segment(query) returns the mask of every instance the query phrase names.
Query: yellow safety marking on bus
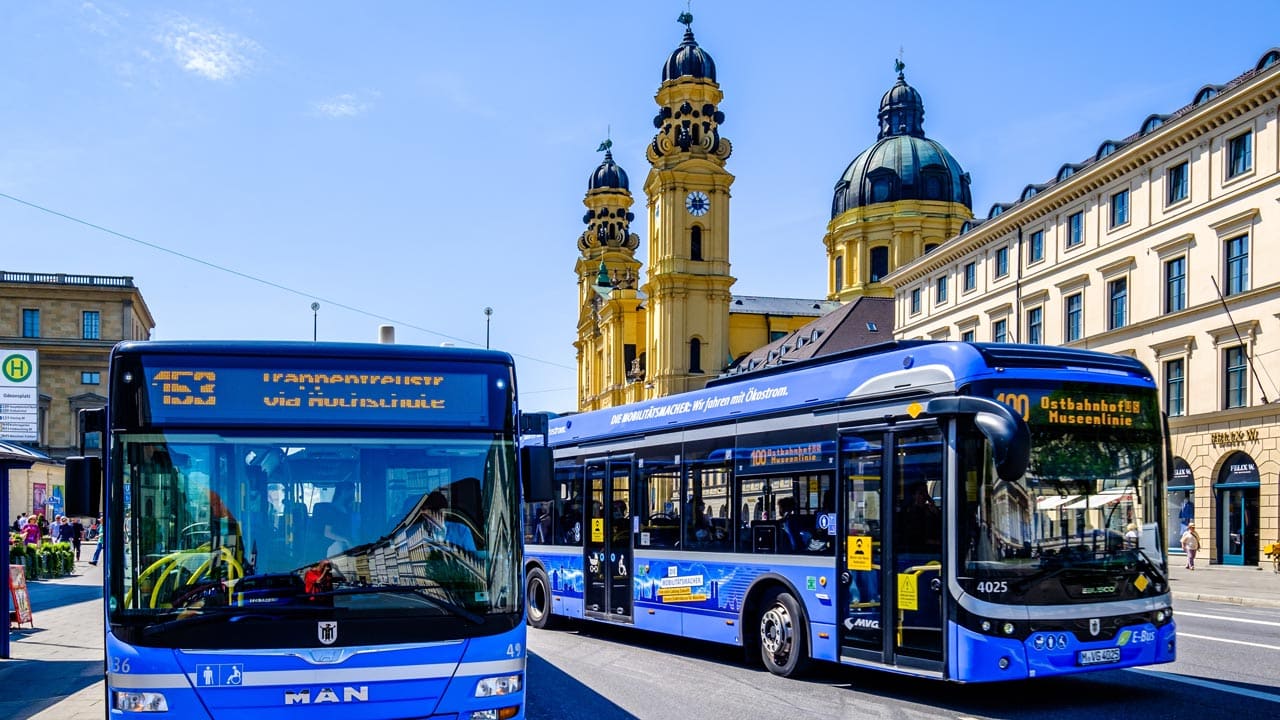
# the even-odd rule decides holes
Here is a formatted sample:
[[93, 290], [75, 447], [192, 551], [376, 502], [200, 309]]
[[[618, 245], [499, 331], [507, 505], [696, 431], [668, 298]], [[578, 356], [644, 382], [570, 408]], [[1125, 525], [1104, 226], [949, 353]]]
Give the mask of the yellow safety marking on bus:
[[848, 537], [847, 566], [848, 570], [863, 571], [868, 571], [872, 569], [872, 536], [858, 535]]
[[900, 573], [898, 576], [897, 588], [898, 592], [897, 598], [899, 611], [914, 611], [918, 610], [918, 573]]

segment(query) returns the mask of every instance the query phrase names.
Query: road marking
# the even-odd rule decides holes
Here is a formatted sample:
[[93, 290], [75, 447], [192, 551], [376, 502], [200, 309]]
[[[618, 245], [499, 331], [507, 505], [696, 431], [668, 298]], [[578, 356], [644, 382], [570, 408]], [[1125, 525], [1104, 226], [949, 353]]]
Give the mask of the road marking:
[[1276, 650], [1280, 650], [1280, 646], [1272, 645], [1229, 639], [1191, 634], [1179, 631], [1176, 636], [1179, 638], [1187, 638], [1200, 639], [1248, 646], [1266, 649]]
[[1249, 619], [1209, 614], [1205, 614], [1182, 611], [1178, 611], [1176, 615], [1181, 616], [1220, 620], [1244, 623], [1256, 624], [1269, 626], [1280, 627], [1280, 622]]
[[1151, 676], [1166, 680], [1174, 681], [1266, 701], [1280, 703], [1280, 695], [1273, 694], [1250, 690], [1223, 683], [1170, 673], [1137, 668], [1130, 668], [1129, 672]]

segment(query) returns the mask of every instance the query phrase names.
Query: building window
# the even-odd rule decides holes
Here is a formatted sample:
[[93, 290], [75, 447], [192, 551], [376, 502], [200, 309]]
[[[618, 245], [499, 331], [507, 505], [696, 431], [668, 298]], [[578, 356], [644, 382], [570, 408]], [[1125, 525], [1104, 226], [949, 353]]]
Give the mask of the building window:
[[1129, 190], [1123, 190], [1112, 195], [1110, 208], [1111, 220], [1110, 227], [1115, 228], [1129, 223]]
[[992, 330], [992, 342], [1002, 343], [1007, 342], [1007, 320], [1003, 319], [993, 321]]
[[948, 278], [945, 276], [941, 276], [936, 279], [935, 284], [935, 304], [939, 305], [945, 303], [948, 298]]
[[1232, 178], [1247, 172], [1252, 169], [1252, 131], [1244, 133], [1229, 140], [1229, 162], [1228, 177]]
[[40, 311], [37, 309], [23, 309], [22, 314], [22, 337], [29, 338], [36, 338], [40, 337]]
[[1043, 252], [1044, 248], [1043, 243], [1043, 231], [1038, 230], [1032, 233], [1029, 240], [1028, 249], [1028, 263], [1034, 263], [1043, 260], [1044, 255]]
[[969, 262], [964, 266], [963, 275], [963, 289], [966, 291], [974, 290], [976, 286], [976, 262]]
[[843, 267], [842, 256], [836, 256], [834, 259], [834, 289], [838, 291], [843, 288]]
[[1068, 219], [1068, 223], [1066, 244], [1068, 248], [1080, 245], [1083, 241], [1083, 211], [1070, 215]]
[[912, 288], [910, 296], [910, 313], [914, 315], [919, 313], [921, 309], [921, 292], [920, 288]]
[[97, 311], [82, 311], [82, 339], [91, 340], [95, 340], [100, 339], [100, 313]]
[[1164, 362], [1164, 381], [1165, 409], [1169, 416], [1181, 416], [1185, 414], [1185, 360], [1180, 358]]
[[1248, 273], [1249, 269], [1248, 246], [1249, 239], [1248, 235], [1242, 235], [1225, 241], [1225, 275], [1226, 281], [1224, 291], [1225, 295], [1232, 295], [1244, 292], [1249, 289], [1249, 282]]
[[1000, 278], [1005, 277], [1008, 273], [1008, 247], [1001, 247], [996, 250], [995, 257], [995, 277]]
[[701, 341], [697, 338], [690, 339], [689, 370], [690, 373], [699, 373], [703, 372], [701, 365]]
[[870, 248], [869, 257], [870, 282], [880, 282], [883, 277], [889, 273], [889, 249], [886, 245]]
[[1114, 330], [1125, 326], [1127, 319], [1127, 278], [1119, 278], [1108, 283], [1109, 311], [1108, 316], [1108, 330]]
[[1064, 338], [1066, 342], [1072, 342], [1080, 340], [1083, 334], [1083, 293], [1077, 292], [1065, 298]]
[[1186, 260], [1185, 255], [1166, 261], [1164, 265], [1165, 313], [1171, 313], [1180, 311], [1186, 308]]
[[964, 342], [971, 343], [975, 342], [975, 331], [971, 329], [962, 332], [961, 337], [961, 341]]
[[1037, 307], [1028, 310], [1026, 317], [1027, 328], [1026, 337], [1026, 341], [1031, 344], [1043, 344], [1043, 307]]
[[100, 384], [100, 372], [96, 371], [82, 371], [81, 376], [81, 383], [88, 385], [96, 385]]
[[1183, 162], [1169, 168], [1167, 172], [1167, 204], [1171, 205], [1186, 199], [1189, 191], [1188, 180], [1188, 162]]
[[1224, 407], [1228, 409], [1247, 406], [1247, 360], [1244, 346], [1225, 348], [1224, 355], [1225, 374], [1224, 379]]

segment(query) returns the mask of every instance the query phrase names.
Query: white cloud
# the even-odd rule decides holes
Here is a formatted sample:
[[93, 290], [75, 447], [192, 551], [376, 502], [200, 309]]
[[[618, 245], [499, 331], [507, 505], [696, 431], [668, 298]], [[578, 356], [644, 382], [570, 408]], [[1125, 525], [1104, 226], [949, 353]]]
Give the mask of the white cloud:
[[314, 110], [319, 114], [335, 118], [352, 117], [360, 115], [368, 111], [371, 106], [371, 102], [380, 95], [376, 92], [362, 94], [344, 93], [331, 98], [313, 103]]
[[227, 31], [200, 25], [186, 18], [178, 18], [167, 22], [160, 40], [161, 44], [168, 50], [183, 69], [217, 81], [229, 80], [252, 69], [253, 56], [261, 52], [261, 48], [251, 40]]
[[83, 26], [92, 33], [102, 36], [109, 36], [119, 31], [121, 27], [120, 18], [128, 18], [128, 11], [115, 7], [111, 7], [108, 12], [100, 8], [92, 2], [83, 2], [80, 7], [80, 16]]

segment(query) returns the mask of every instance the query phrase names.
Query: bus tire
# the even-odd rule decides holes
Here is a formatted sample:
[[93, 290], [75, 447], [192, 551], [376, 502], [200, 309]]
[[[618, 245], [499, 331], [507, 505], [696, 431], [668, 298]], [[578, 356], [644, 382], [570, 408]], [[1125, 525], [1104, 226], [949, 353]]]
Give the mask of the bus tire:
[[552, 603], [549, 581], [545, 571], [535, 566], [527, 572], [526, 583], [527, 625], [537, 629], [545, 629], [550, 625], [552, 617], [551, 607]]
[[792, 594], [781, 588], [775, 588], [765, 595], [759, 622], [759, 640], [761, 655], [764, 665], [771, 673], [784, 677], [795, 677], [803, 673], [809, 662], [807, 633], [799, 605]]

